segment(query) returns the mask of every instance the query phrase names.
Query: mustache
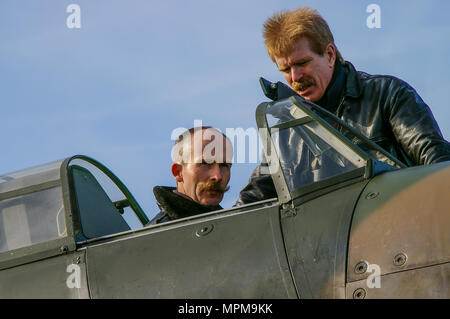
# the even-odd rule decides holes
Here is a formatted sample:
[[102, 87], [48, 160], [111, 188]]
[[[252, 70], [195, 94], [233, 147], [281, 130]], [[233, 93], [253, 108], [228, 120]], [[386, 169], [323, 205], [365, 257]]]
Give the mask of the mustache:
[[228, 186], [222, 186], [220, 183], [216, 182], [211, 182], [207, 183], [200, 182], [198, 185], [199, 192], [202, 192], [211, 190], [216, 191], [222, 194], [228, 191], [231, 188]]
[[299, 91], [303, 91], [307, 89], [309, 87], [313, 85], [315, 85], [315, 81], [313, 79], [307, 78], [305, 79], [300, 80], [302, 81], [298, 81], [292, 82], [292, 86], [294, 90]]

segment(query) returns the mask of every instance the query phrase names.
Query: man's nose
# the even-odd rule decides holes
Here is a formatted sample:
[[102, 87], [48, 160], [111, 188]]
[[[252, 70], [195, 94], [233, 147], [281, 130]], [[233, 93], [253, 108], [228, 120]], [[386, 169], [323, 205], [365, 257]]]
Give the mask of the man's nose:
[[223, 177], [221, 171], [219, 164], [216, 163], [211, 167], [210, 172], [210, 179], [216, 181], [221, 181]]
[[291, 76], [292, 82], [299, 82], [303, 76], [303, 72], [300, 67], [294, 66], [292, 66], [291, 69]]

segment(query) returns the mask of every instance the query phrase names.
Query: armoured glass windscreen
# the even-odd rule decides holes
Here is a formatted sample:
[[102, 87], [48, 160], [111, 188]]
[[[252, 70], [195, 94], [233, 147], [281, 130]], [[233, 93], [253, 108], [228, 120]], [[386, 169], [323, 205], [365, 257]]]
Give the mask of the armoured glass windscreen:
[[67, 233], [61, 186], [52, 188], [23, 195], [4, 200], [0, 202], [0, 252], [3, 252], [36, 244], [67, 236]]
[[276, 103], [268, 107], [267, 112], [267, 120], [270, 127], [271, 125], [271, 136], [285, 180], [290, 192], [302, 187], [345, 173], [352, 171], [365, 165], [365, 160], [353, 151], [334, 135], [321, 125], [315, 121], [304, 111], [288, 100]]
[[60, 179], [60, 169], [62, 162], [62, 160], [30, 168], [7, 174], [0, 176], [0, 193], [8, 192], [43, 183]]

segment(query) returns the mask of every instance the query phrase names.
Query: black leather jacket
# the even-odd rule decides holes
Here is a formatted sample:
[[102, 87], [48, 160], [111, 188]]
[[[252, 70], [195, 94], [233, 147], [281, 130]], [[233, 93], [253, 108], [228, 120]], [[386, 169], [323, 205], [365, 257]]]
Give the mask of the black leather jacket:
[[[412, 87], [407, 83], [393, 76], [379, 75], [372, 75], [356, 70], [351, 63], [345, 61], [345, 64], [336, 68], [335, 73], [325, 94], [333, 98], [323, 99], [317, 103], [335, 114], [351, 126], [357, 129], [370, 139], [382, 147], [408, 166], [431, 164], [450, 160], [450, 145], [443, 137], [430, 109]], [[261, 173], [269, 171], [263, 167], [268, 164], [262, 163], [255, 169], [248, 183], [241, 191], [236, 205], [240, 205], [261, 200], [278, 197], [270, 175]], [[380, 154], [374, 154], [380, 160], [392, 164], [388, 159]], [[337, 79], [341, 78], [337, 73], [342, 73], [341, 84]]]
[[145, 225], [148, 226], [186, 217], [222, 209], [221, 205], [213, 206], [206, 206], [172, 192], [177, 189], [175, 187], [155, 186], [153, 190], [157, 203], [161, 211], [148, 223]]

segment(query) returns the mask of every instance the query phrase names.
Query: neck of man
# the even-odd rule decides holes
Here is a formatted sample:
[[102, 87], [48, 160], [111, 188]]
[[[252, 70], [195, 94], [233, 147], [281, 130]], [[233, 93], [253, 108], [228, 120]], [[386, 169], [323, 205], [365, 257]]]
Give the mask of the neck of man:
[[175, 219], [187, 217], [192, 216], [198, 214], [209, 212], [222, 209], [221, 205], [210, 206], [206, 206], [199, 203], [193, 200], [189, 197], [184, 194], [178, 192], [175, 187], [154, 186], [153, 190], [157, 203], [161, 210], [168, 215], [171, 219]]
[[316, 101], [315, 103], [333, 113], [336, 113], [338, 107], [342, 96], [344, 92], [345, 80], [345, 70], [341, 62], [336, 57], [336, 60], [332, 77], [323, 96], [320, 100]]

